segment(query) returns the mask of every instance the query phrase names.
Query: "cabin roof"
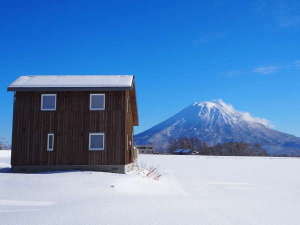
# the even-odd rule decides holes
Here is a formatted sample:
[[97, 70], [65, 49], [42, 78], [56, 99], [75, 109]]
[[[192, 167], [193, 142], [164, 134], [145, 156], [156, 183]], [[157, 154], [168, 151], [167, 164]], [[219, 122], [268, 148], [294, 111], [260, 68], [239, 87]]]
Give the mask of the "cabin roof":
[[72, 90], [76, 91], [85, 90], [124, 90], [129, 89], [133, 87], [134, 77], [133, 75], [39, 75], [35, 76], [21, 76], [18, 78], [8, 86], [8, 91], [31, 91], [52, 90], [59, 91]]

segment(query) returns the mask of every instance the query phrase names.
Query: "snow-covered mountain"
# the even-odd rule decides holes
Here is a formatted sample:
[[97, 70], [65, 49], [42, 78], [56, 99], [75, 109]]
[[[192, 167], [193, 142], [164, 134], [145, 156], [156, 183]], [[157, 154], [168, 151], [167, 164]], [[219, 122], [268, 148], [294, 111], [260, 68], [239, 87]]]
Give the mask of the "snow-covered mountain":
[[211, 145], [227, 142], [244, 142], [261, 144], [269, 153], [276, 154], [300, 155], [300, 138], [281, 132], [275, 130], [271, 128], [267, 120], [253, 117], [248, 112], [240, 112], [234, 109], [232, 105], [226, 103], [221, 100], [215, 101], [197, 102], [185, 108], [181, 111], [170, 118], [155, 126], [135, 136], [135, 140], [136, 144], [153, 144], [156, 149], [163, 151], [167, 149], [169, 140], [172, 138], [185, 137], [196, 137]]

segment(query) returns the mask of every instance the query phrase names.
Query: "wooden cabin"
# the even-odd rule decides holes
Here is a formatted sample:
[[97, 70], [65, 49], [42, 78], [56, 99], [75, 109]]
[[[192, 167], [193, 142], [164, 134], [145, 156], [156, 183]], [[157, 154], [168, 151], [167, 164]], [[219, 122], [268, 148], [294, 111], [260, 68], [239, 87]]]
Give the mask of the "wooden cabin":
[[14, 91], [13, 116], [12, 147], [11, 162], [13, 171], [20, 172], [27, 172], [49, 170], [60, 170], [71, 169], [94, 170], [124, 173], [132, 168], [134, 161], [138, 158], [133, 146], [133, 127], [138, 125], [138, 117], [135, 86], [134, 76], [128, 75], [111, 75], [71, 76], [21, 76], [8, 87], [8, 91]]

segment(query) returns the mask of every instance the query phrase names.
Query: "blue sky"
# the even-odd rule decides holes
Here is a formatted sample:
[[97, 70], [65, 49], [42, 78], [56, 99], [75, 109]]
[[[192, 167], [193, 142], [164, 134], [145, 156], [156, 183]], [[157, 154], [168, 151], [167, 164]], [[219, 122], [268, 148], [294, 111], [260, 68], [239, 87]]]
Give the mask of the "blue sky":
[[1, 130], [0, 136], [10, 139], [12, 115], [12, 94], [6, 91], [6, 86], [20, 75], [49, 74], [136, 74], [140, 125], [135, 132], [142, 131], [167, 118], [195, 101], [222, 99], [239, 110], [249, 112], [255, 116], [269, 119], [276, 129], [300, 136], [300, 1], [283, 0], [225, 1], [214, 0], [210, 1], [144, 1], [140, 0], [114, 1], [42, 1], [2, 1], [0, 9], [0, 75]]

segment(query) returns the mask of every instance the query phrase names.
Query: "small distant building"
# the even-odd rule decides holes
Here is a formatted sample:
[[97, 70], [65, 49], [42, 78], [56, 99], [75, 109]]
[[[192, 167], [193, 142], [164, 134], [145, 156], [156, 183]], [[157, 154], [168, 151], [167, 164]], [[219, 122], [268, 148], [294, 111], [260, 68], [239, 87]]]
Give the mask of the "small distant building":
[[133, 127], [138, 125], [138, 116], [134, 76], [130, 75], [112, 75], [75, 76], [21, 76], [8, 87], [8, 91], [14, 91], [14, 106], [11, 162], [13, 171], [30, 171], [53, 170], [72, 169], [95, 170], [124, 173], [130, 169], [138, 156], [133, 146]]
[[154, 154], [154, 150], [152, 145], [139, 145], [135, 146], [137, 149], [139, 153], [144, 154]]
[[172, 152], [173, 154], [182, 155], [187, 155], [192, 154], [192, 150], [190, 149], [177, 149]]

